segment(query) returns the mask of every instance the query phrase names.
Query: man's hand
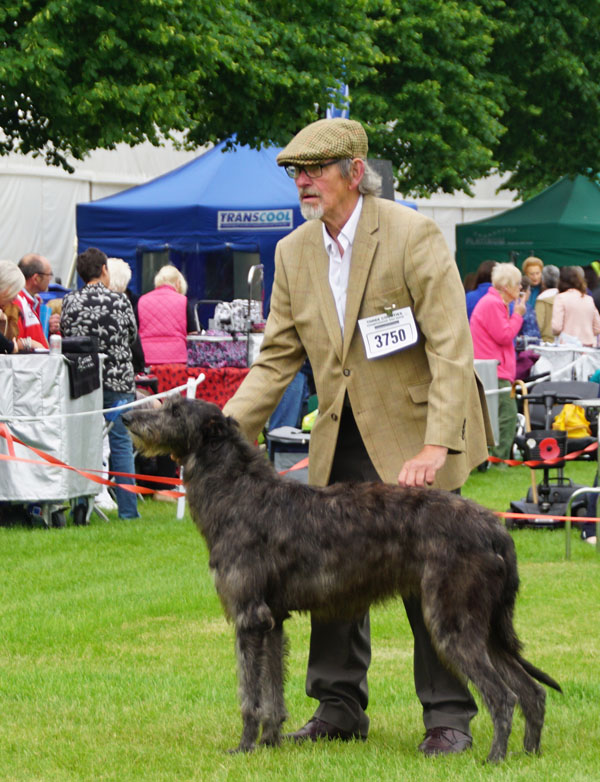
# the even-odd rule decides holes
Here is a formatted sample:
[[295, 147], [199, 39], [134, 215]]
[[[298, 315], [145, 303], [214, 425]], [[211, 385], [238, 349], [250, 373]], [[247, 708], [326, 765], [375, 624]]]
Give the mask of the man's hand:
[[513, 311], [519, 315], [523, 316], [526, 311], [527, 302], [530, 295], [530, 291], [525, 292], [521, 292], [515, 302]]
[[444, 465], [448, 450], [446, 447], [434, 445], [425, 445], [421, 451], [414, 457], [406, 462], [403, 466], [398, 477], [398, 485], [405, 487], [424, 487], [433, 483], [437, 471]]

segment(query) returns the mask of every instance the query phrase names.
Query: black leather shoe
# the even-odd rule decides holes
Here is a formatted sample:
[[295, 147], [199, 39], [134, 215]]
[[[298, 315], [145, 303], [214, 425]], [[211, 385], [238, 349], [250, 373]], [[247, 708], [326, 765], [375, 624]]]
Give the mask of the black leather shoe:
[[366, 737], [357, 732], [347, 731], [341, 729], [329, 723], [317, 718], [312, 718], [308, 723], [296, 732], [286, 734], [285, 738], [298, 743], [309, 740], [315, 742], [320, 739], [345, 741], [358, 740], [366, 741]]
[[468, 735], [459, 730], [445, 727], [436, 727], [426, 731], [425, 737], [422, 743], [418, 746], [419, 751], [428, 756], [432, 756], [440, 754], [449, 754], [462, 752], [472, 747], [472, 738]]

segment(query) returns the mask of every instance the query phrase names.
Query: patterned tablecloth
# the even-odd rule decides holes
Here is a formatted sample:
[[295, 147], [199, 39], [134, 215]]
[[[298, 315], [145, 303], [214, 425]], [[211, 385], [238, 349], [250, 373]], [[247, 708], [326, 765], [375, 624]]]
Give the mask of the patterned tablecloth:
[[162, 392], [183, 385], [187, 382], [188, 377], [197, 377], [202, 372], [205, 376], [205, 380], [197, 386], [197, 398], [212, 402], [222, 408], [228, 400], [235, 392], [248, 372], [248, 368], [240, 368], [226, 367], [215, 369], [204, 367], [190, 367], [184, 364], [163, 364], [150, 366], [150, 373], [156, 376], [158, 383], [158, 391]]

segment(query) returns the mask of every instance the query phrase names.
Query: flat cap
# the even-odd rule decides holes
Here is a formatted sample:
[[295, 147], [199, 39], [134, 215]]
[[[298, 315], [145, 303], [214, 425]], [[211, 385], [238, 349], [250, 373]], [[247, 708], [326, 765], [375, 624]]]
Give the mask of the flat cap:
[[340, 118], [318, 120], [302, 129], [277, 156], [277, 165], [308, 165], [321, 163], [327, 160], [334, 159], [357, 158], [366, 159], [368, 154], [368, 138], [362, 125], [357, 121]]

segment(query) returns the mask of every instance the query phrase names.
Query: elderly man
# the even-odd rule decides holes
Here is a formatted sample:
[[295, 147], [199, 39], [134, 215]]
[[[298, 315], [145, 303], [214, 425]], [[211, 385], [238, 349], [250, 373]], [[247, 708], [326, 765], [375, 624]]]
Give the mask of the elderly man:
[[25, 286], [15, 299], [14, 303], [20, 309], [19, 326], [19, 338], [30, 338], [43, 347], [48, 348], [48, 344], [40, 318], [40, 313], [42, 302], [39, 294], [46, 291], [53, 275], [49, 261], [42, 255], [31, 253], [22, 257], [18, 265], [25, 278]]
[[[241, 387], [225, 407], [225, 413], [237, 419], [248, 438], [254, 439], [306, 357], [311, 361], [319, 402], [319, 416], [311, 434], [309, 480], [317, 485], [354, 480], [382, 480], [408, 486], [433, 486], [457, 491], [473, 468], [486, 459], [487, 418], [473, 367], [472, 348], [461, 280], [444, 240], [433, 222], [408, 208], [377, 198], [379, 180], [366, 163], [368, 144], [364, 128], [356, 121], [336, 119], [315, 122], [299, 132], [277, 158], [296, 183], [305, 223], [278, 244], [271, 305], [262, 350]], [[306, 692], [321, 702], [312, 719], [290, 738], [297, 740], [367, 738], [367, 672], [370, 660], [369, 615], [354, 623], [319, 624], [313, 620]], [[472, 745], [469, 724], [477, 709], [465, 685], [456, 679], [437, 658], [422, 616], [418, 595], [404, 602], [415, 639], [415, 683], [423, 707], [426, 736], [419, 749], [427, 755], [462, 751]]]

